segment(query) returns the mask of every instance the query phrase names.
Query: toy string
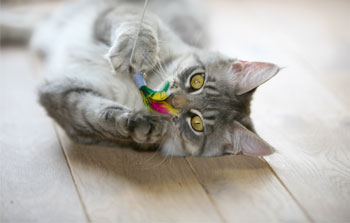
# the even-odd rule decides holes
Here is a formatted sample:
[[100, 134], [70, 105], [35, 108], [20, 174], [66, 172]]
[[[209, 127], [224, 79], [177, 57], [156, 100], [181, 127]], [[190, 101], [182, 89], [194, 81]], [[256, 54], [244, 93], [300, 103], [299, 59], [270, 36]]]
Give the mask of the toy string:
[[142, 25], [144, 18], [145, 12], [148, 4], [148, 0], [145, 0], [144, 6], [143, 8], [142, 15], [140, 20], [138, 29], [136, 34], [135, 39], [132, 50], [130, 58], [130, 65], [133, 66], [132, 64], [132, 60], [134, 55], [134, 53], [137, 43], [139, 35]]
[[[163, 89], [159, 91], [155, 91], [148, 87], [147, 87], [146, 83], [144, 79], [145, 71], [138, 71], [138, 73], [134, 74], [134, 79], [136, 84], [140, 91], [145, 107], [151, 112], [157, 112], [165, 114], [175, 115], [179, 112], [169, 104], [165, 101], [168, 97], [167, 93], [166, 93], [169, 87], [169, 82], [167, 81]], [[130, 66], [134, 69], [133, 62], [133, 58], [140, 32], [144, 18], [145, 12], [148, 4], [148, 0], [145, 0], [144, 6], [138, 29], [136, 35], [131, 54], [130, 59]]]

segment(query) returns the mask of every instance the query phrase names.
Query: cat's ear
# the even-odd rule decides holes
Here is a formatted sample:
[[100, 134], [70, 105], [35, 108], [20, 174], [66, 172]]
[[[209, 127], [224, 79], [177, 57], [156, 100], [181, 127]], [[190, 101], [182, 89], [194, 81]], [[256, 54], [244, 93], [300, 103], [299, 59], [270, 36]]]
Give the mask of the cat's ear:
[[231, 132], [230, 137], [231, 143], [225, 145], [225, 151], [223, 151], [227, 154], [239, 154], [241, 153], [245, 155], [254, 156], [263, 156], [272, 154], [274, 151], [273, 147], [268, 144], [268, 143], [258, 136], [250, 131], [241, 124], [239, 122], [235, 121], [230, 131]]
[[231, 66], [235, 81], [237, 82], [237, 95], [241, 95], [254, 89], [264, 83], [270, 79], [278, 73], [280, 69], [279, 67], [271, 63], [259, 62], [251, 62], [236, 60]]

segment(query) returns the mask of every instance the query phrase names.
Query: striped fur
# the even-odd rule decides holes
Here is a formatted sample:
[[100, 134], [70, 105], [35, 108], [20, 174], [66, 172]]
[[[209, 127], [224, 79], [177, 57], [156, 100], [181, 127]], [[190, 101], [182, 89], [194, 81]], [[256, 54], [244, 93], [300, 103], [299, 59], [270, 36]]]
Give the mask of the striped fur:
[[[159, 148], [167, 155], [187, 156], [212, 156], [223, 155], [227, 143], [232, 143], [229, 134], [235, 121], [239, 121], [247, 128], [253, 131], [253, 126], [249, 116], [252, 91], [238, 96], [235, 92], [236, 83], [232, 77], [231, 65], [237, 60], [230, 59], [218, 53], [196, 48], [204, 43], [199, 43], [197, 33], [204, 33], [204, 29], [199, 25], [202, 18], [197, 11], [188, 6], [190, 1], [151, 1], [142, 27], [133, 62], [138, 70], [147, 71], [148, 75], [146, 80], [151, 88], [156, 89], [164, 85], [165, 81], [171, 82], [169, 91], [177, 100], [172, 101], [181, 113], [175, 118], [169, 116], [148, 112], [144, 107], [137, 88], [133, 81], [129, 60], [132, 47], [137, 29], [142, 1], [134, 1], [130, 4], [123, 1], [106, 0], [102, 1], [87, 0], [66, 9], [56, 15], [35, 34], [32, 43], [32, 47], [45, 53], [48, 67], [48, 75], [46, 80], [39, 88], [40, 102], [55, 121], [62, 126], [70, 137], [78, 143], [91, 144], [116, 144], [129, 146], [138, 149], [150, 149]], [[197, 72], [205, 72], [205, 85], [199, 90], [190, 89], [189, 80]], [[194, 115], [194, 111], [203, 118], [204, 132], [195, 132], [187, 120]], [[66, 11], [71, 12], [69, 17], [62, 17], [67, 15]], [[174, 6], [183, 9], [174, 11]], [[192, 36], [187, 32], [193, 32]]]

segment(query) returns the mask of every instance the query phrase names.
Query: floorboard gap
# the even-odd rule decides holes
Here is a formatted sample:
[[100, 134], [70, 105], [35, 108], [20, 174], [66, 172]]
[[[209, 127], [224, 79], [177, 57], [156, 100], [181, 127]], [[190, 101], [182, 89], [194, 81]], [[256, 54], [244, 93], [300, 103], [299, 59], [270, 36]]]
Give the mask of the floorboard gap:
[[189, 166], [198, 183], [201, 187], [207, 196], [217, 213], [220, 218], [222, 221], [223, 222], [227, 222], [221, 213], [221, 212], [217, 207], [214, 200], [213, 199], [209, 192], [201, 182], [198, 177], [196, 173], [196, 172], [191, 164], [187, 158], [185, 158], [185, 159]]
[[315, 222], [306, 210], [296, 198], [291, 192], [284, 182], [282, 180], [273, 169], [267, 161], [267, 160], [262, 157], [261, 159], [264, 161], [269, 169], [276, 178], [278, 181], [286, 191], [289, 195], [295, 202], [300, 209], [310, 222]]
[[78, 194], [79, 199], [81, 203], [86, 216], [87, 222], [92, 222], [91, 217], [89, 216], [87, 208], [84, 201], [83, 200], [82, 196], [76, 181], [75, 178], [74, 173], [72, 169], [71, 164], [64, 149], [60, 136], [57, 129], [57, 124], [55, 123], [53, 123], [53, 128], [54, 126], [55, 133], [57, 137], [62, 151], [66, 160], [68, 167], [69, 170], [73, 181], [77, 192]]

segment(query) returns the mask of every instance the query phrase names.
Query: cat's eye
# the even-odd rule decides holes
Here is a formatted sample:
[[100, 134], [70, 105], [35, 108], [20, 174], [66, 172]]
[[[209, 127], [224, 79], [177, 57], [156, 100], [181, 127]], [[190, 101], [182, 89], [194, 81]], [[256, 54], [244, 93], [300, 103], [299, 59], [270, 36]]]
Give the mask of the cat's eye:
[[190, 80], [190, 84], [192, 88], [197, 90], [201, 88], [202, 88], [203, 85], [205, 80], [204, 75], [204, 73], [200, 73], [193, 75]]
[[195, 131], [202, 132], [203, 130], [204, 129], [202, 120], [200, 116], [196, 115], [197, 116], [192, 117], [191, 121], [191, 125], [192, 127]]

